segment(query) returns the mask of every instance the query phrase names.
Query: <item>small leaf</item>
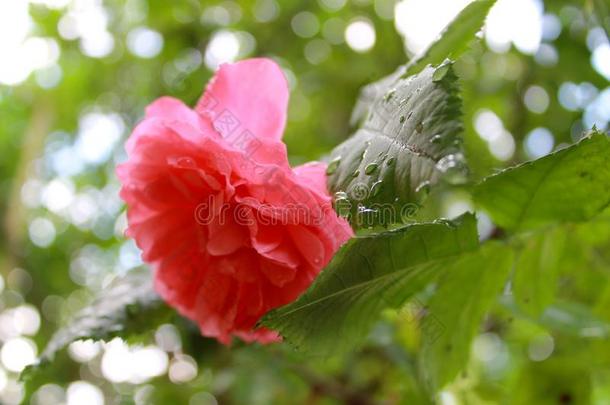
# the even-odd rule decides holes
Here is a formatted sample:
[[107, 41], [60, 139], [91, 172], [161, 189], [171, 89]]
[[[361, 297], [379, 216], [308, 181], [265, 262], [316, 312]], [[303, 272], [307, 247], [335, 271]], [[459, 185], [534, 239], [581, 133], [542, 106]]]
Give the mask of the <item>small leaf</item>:
[[54, 334], [39, 358], [40, 363], [51, 361], [57, 352], [76, 340], [83, 339], [105, 340], [119, 336], [125, 338], [147, 331], [166, 320], [174, 313], [160, 298], [153, 289], [153, 282], [150, 270], [135, 270], [130, 272], [124, 277], [117, 280], [107, 288], [88, 306], [79, 311], [73, 319], [65, 326]]
[[435, 389], [439, 389], [452, 380], [468, 361], [471, 343], [479, 328], [482, 319], [504, 287], [513, 262], [513, 252], [508, 246], [497, 243], [488, 243], [478, 250], [454, 259], [439, 280], [437, 290], [432, 298], [428, 308], [429, 316], [424, 317], [423, 331], [437, 327], [429, 322], [440, 323], [445, 331], [434, 339], [424, 338], [420, 359], [425, 378]]
[[412, 296], [423, 288], [454, 261], [457, 255], [476, 248], [478, 244], [474, 215], [466, 214], [454, 222], [449, 221], [412, 225], [379, 234], [352, 239], [341, 249], [308, 290], [297, 301], [272, 311], [263, 317], [261, 324], [269, 328], [279, 331], [287, 342], [311, 354], [326, 355], [344, 352], [356, 346], [366, 335], [383, 308], [399, 308]]
[[581, 221], [590, 219], [610, 203], [610, 140], [607, 135], [594, 131], [592, 135], [576, 144], [540, 159], [517, 166], [488, 177], [474, 188], [474, 201], [489, 214], [496, 223], [502, 227], [513, 230], [529, 229], [560, 222]]
[[437, 41], [433, 42], [424, 52], [410, 61], [406, 66], [402, 66], [390, 75], [378, 81], [365, 86], [361, 91], [349, 121], [354, 126], [364, 118], [373, 104], [381, 95], [385, 94], [400, 77], [405, 77], [419, 73], [428, 65], [438, 65], [446, 59], [456, 59], [465, 52], [478, 31], [482, 28], [486, 17], [491, 7], [495, 4], [495, 0], [476, 0], [466, 6], [444, 30]]
[[[332, 151], [332, 162], [339, 162], [328, 176], [329, 189], [350, 202], [351, 211], [350, 219], [354, 228], [404, 222], [403, 208], [422, 200], [429, 188], [443, 176], [451, 180], [459, 181], [465, 178], [466, 167], [461, 150], [460, 134], [462, 130], [461, 116], [461, 102], [458, 96], [457, 78], [448, 64], [437, 68], [428, 67], [419, 74], [408, 79], [399, 80], [396, 86], [375, 102], [368, 120], [353, 136]], [[435, 79], [434, 75], [441, 68], [444, 73]], [[362, 217], [362, 213], [371, 214], [371, 217]]]
[[513, 293], [518, 304], [525, 312], [533, 316], [539, 316], [554, 300], [558, 280], [558, 275], [567, 237], [567, 228], [557, 227], [552, 229], [530, 235], [525, 238], [524, 245], [520, 251], [516, 262], [513, 280]]

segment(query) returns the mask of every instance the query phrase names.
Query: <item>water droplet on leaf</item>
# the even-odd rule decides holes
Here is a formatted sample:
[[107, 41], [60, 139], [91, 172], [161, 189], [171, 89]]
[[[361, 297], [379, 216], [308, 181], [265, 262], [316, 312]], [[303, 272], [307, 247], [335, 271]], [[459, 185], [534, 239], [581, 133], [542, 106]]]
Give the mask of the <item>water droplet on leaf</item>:
[[378, 166], [378, 164], [376, 163], [369, 163], [365, 168], [365, 172], [368, 176], [369, 175], [373, 173], [377, 170]]
[[393, 97], [396, 91], [395, 89], [391, 89], [384, 97], [384, 101], [386, 102], [390, 101]]
[[424, 198], [425, 197], [429, 194], [431, 187], [431, 183], [428, 181], [424, 181], [417, 186], [415, 190], [416, 195], [420, 198]]
[[339, 156], [331, 161], [328, 166], [326, 170], [326, 174], [328, 175], [332, 175], [337, 169], [340, 163], [341, 159], [341, 157]]
[[442, 136], [440, 135], [435, 135], [430, 139], [430, 143], [437, 144], [441, 143], [442, 141]]
[[443, 175], [444, 179], [451, 184], [462, 184], [467, 181], [468, 173], [468, 168], [464, 157], [460, 152], [455, 154], [451, 154], [444, 157], [437, 162], [436, 167]]
[[372, 197], [374, 197], [378, 195], [381, 192], [383, 185], [382, 181], [377, 181], [372, 185], [370, 193]]
[[438, 82], [442, 80], [447, 74], [450, 69], [451, 65], [451, 64], [446, 62], [437, 67], [432, 76], [432, 81], [434, 82]]

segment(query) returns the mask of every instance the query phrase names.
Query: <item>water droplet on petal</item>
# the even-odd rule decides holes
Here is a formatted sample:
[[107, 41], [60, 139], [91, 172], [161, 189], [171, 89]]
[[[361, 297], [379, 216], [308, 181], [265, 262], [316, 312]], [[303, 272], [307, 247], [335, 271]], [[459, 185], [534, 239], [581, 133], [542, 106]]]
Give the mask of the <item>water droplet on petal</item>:
[[404, 123], [406, 119], [406, 118], [405, 116], [401, 116], [399, 120], [401, 122], [399, 123]]
[[395, 158], [393, 157], [389, 157], [386, 163], [389, 166], [393, 165], [395, 161]]
[[417, 133], [421, 133], [423, 131], [424, 127], [424, 126], [423, 122], [419, 122], [416, 126], [415, 129]]
[[168, 159], [169, 161], [168, 163], [173, 166], [181, 168], [197, 168], [197, 165], [194, 159], [190, 157], [172, 157]]
[[361, 171], [357, 170], [353, 172], [352, 177], [354, 177], [354, 178], [359, 176], [360, 172]]

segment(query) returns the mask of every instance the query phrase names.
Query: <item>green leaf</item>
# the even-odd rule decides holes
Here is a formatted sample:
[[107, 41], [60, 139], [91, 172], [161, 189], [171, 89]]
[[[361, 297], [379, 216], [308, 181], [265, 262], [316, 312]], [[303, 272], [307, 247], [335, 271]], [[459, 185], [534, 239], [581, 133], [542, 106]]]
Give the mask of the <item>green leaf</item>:
[[439, 180], [441, 176], [457, 181], [465, 178], [466, 168], [461, 151], [461, 101], [458, 95], [457, 79], [449, 65], [443, 65], [435, 69], [431, 67], [408, 79], [402, 79], [386, 95], [375, 102], [366, 123], [350, 138], [333, 150], [328, 172], [329, 189], [335, 194], [337, 211], [344, 216], [348, 215], [354, 228], [401, 222], [411, 211], [405, 214], [404, 209], [421, 201], [431, 186]]
[[127, 339], [134, 335], [149, 331], [153, 327], [162, 323], [171, 317], [174, 312], [161, 300], [154, 290], [152, 277], [150, 270], [135, 270], [130, 272], [124, 277], [117, 280], [111, 285], [102, 291], [100, 295], [88, 306], [79, 311], [69, 323], [55, 333], [40, 356], [39, 363], [45, 363], [52, 360], [55, 354], [75, 340], [83, 339], [106, 340], [119, 336]]
[[455, 260], [455, 256], [475, 248], [478, 244], [475, 220], [473, 214], [466, 214], [454, 222], [447, 221], [412, 225], [375, 235], [354, 238], [341, 249], [308, 290], [295, 302], [269, 312], [260, 323], [269, 328], [279, 331], [286, 341], [310, 354], [323, 355], [345, 352], [357, 345], [366, 334], [383, 308], [397, 308], [426, 285]]
[[486, 211], [499, 226], [513, 230], [522, 230], [555, 223], [588, 220], [597, 214], [610, 203], [610, 139], [605, 134], [595, 131], [591, 135], [574, 145], [537, 160], [508, 169], [487, 178], [474, 188], [474, 201]]
[[469, 45], [483, 25], [490, 8], [494, 5], [496, 0], [476, 0], [466, 6], [444, 30], [438, 39], [429, 46], [424, 52], [413, 59], [407, 65], [402, 66], [390, 75], [378, 81], [365, 86], [361, 91], [350, 120], [351, 124], [355, 125], [364, 118], [372, 105], [379, 97], [388, 91], [399, 78], [416, 74], [420, 72], [428, 65], [439, 65], [446, 59], [456, 59], [466, 51]]
[[525, 312], [533, 316], [539, 316], [554, 300], [558, 279], [558, 275], [567, 237], [567, 229], [560, 227], [556, 227], [547, 231], [533, 234], [526, 237], [517, 259], [513, 279], [513, 293], [518, 304]]
[[493, 242], [482, 246], [479, 250], [464, 255], [451, 261], [447, 269], [439, 280], [437, 290], [431, 300], [428, 309], [430, 315], [425, 318], [421, 329], [428, 330], [430, 321], [444, 325], [445, 332], [435, 339], [424, 339], [420, 359], [425, 378], [431, 386], [439, 389], [452, 380], [468, 361], [471, 343], [479, 328], [482, 319], [503, 289], [513, 262], [513, 252], [508, 246]]

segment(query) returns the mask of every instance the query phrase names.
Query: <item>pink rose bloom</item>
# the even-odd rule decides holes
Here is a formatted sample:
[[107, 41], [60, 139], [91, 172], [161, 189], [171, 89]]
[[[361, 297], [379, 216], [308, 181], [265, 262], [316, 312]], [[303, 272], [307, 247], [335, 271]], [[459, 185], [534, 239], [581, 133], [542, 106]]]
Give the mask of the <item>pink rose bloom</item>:
[[157, 292], [183, 315], [197, 322], [203, 334], [229, 344], [232, 334], [248, 341], [270, 342], [280, 339], [274, 331], [253, 328], [260, 317], [271, 309], [292, 302], [308, 287], [338, 249], [353, 233], [346, 221], [335, 214], [326, 185], [325, 164], [314, 162], [292, 169], [289, 165], [285, 146], [281, 139], [285, 125], [288, 99], [287, 83], [279, 67], [270, 59], [252, 59], [232, 64], [221, 65], [194, 111], [175, 98], [162, 97], [147, 108], [145, 118], [134, 130], [126, 144], [128, 160], [116, 170], [122, 185], [120, 195], [127, 204], [128, 234], [143, 251], [143, 259], [153, 267]]

